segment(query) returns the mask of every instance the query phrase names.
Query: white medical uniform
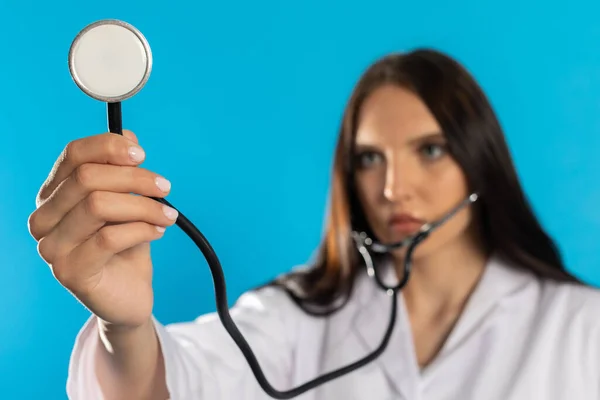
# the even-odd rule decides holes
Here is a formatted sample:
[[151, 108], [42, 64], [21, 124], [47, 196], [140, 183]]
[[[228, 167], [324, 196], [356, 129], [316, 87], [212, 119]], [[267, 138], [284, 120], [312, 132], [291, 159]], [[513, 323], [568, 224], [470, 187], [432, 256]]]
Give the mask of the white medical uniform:
[[[528, 273], [515, 270], [498, 258], [492, 257], [464, 312], [435, 360], [424, 369], [419, 369], [404, 303], [400, 295], [398, 320], [387, 349], [377, 360], [353, 372], [310, 391], [295, 399], [304, 400], [600, 400], [600, 296], [596, 290], [569, 284], [558, 284], [539, 280]], [[379, 345], [388, 323], [391, 298], [363, 273], [358, 281], [351, 301], [340, 311], [328, 319], [307, 316], [279, 289], [269, 288], [247, 293], [239, 299], [232, 314], [238, 326], [251, 345], [269, 381], [280, 391], [299, 385], [319, 375], [357, 360]], [[270, 400], [259, 386], [241, 353], [222, 326], [217, 316], [211, 313], [194, 321], [164, 326], [155, 321], [166, 364], [166, 380], [172, 400]], [[78, 335], [70, 363], [67, 389], [70, 399], [103, 399], [94, 373], [94, 350], [98, 340], [95, 319], [91, 317]]]

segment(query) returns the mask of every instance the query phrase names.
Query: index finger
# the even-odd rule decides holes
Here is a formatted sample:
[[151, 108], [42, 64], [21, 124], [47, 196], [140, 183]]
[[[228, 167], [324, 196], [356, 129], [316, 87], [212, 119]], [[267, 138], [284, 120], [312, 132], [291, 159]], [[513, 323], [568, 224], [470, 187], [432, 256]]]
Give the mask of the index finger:
[[38, 194], [36, 202], [38, 206], [55, 190], [57, 186], [73, 172], [78, 167], [83, 164], [90, 163], [109, 164], [127, 166], [138, 166], [145, 158], [145, 154], [142, 148], [137, 144], [137, 140], [133, 134], [125, 131], [123, 136], [111, 133], [105, 133], [74, 140], [67, 145], [55, 163], [48, 177], [42, 186]]

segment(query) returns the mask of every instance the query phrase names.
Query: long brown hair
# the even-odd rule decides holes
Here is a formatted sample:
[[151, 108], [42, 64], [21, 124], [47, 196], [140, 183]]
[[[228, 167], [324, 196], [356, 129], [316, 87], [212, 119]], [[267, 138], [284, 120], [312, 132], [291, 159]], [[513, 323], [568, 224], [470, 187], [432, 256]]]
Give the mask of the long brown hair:
[[514, 265], [531, 271], [543, 278], [574, 282], [578, 281], [565, 269], [556, 245], [540, 225], [533, 212], [520, 185], [500, 124], [485, 94], [467, 70], [455, 60], [447, 55], [433, 49], [417, 49], [407, 53], [388, 55], [378, 60], [365, 71], [355, 87], [344, 112], [334, 159], [328, 216], [324, 237], [314, 261], [307, 268], [285, 274], [271, 283], [284, 287], [302, 308], [309, 312], [326, 314], [342, 306], [350, 297], [356, 274], [363, 270], [361, 260], [351, 238], [352, 229], [371, 233], [354, 189], [354, 148], [358, 114], [365, 99], [377, 88], [386, 84], [399, 85], [412, 91], [424, 101], [440, 125], [447, 140], [450, 153], [461, 167], [472, 190], [476, 190], [481, 197], [474, 205], [475, 215], [481, 227], [484, 245]]

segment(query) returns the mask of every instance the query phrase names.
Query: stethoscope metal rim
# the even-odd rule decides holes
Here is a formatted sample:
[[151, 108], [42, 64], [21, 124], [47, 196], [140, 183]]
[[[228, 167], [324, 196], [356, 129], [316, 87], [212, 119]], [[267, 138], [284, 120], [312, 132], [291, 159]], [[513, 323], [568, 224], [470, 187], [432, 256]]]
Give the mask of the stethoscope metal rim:
[[[108, 103], [115, 103], [123, 101], [132, 97], [138, 93], [146, 84], [150, 76], [153, 65], [152, 53], [148, 42], [144, 35], [136, 28], [132, 25], [123, 21], [115, 19], [105, 19], [97, 21], [86, 26], [77, 34], [70, 47], [68, 57], [68, 65], [70, 74], [76, 85], [85, 93], [92, 98]], [[80, 40], [86, 33], [95, 28], [104, 25], [116, 25], [124, 28], [136, 35], [144, 49], [146, 56], [146, 68], [143, 77], [140, 81], [133, 89], [126, 93], [118, 96], [107, 96], [99, 95], [90, 91], [81, 83], [74, 66], [74, 51]]]

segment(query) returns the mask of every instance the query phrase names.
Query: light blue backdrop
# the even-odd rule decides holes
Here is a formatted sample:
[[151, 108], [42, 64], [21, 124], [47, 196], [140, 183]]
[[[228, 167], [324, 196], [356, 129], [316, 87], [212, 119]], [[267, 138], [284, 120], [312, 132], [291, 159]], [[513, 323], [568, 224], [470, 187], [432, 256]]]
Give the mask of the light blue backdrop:
[[[224, 263], [231, 301], [246, 289], [309, 259], [320, 237], [328, 186], [330, 161], [342, 108], [358, 76], [369, 63], [384, 53], [423, 45], [434, 46], [455, 55], [475, 74], [489, 95], [503, 123], [524, 185], [547, 230], [556, 238], [571, 269], [588, 281], [599, 285], [600, 190], [598, 153], [600, 146], [600, 26], [597, 22], [600, 5], [596, 0], [560, 2], [510, 0], [499, 2], [429, 0], [425, 2], [323, 0], [246, 2], [146, 1], [57, 2], [3, 1], [1, 6], [0, 121], [2, 140], [0, 151], [1, 201], [0, 245], [2, 249], [0, 284], [0, 392], [3, 398], [36, 399], [63, 399], [69, 356], [75, 335], [89, 313], [56, 282], [39, 256], [27, 229], [27, 216], [33, 211], [36, 192], [62, 148], [69, 140], [106, 131], [104, 105], [88, 98], [71, 82], [66, 63], [70, 42], [80, 29], [99, 18], [119, 18], [133, 23], [148, 37], [156, 60], [149, 84], [137, 97], [124, 104], [124, 125], [137, 133], [149, 156], [145, 166], [167, 176], [174, 184], [170, 200], [207, 234]], [[165, 323], [189, 318], [214, 309], [213, 285], [205, 261], [189, 239], [175, 227], [153, 249], [155, 263], [156, 315]]]

